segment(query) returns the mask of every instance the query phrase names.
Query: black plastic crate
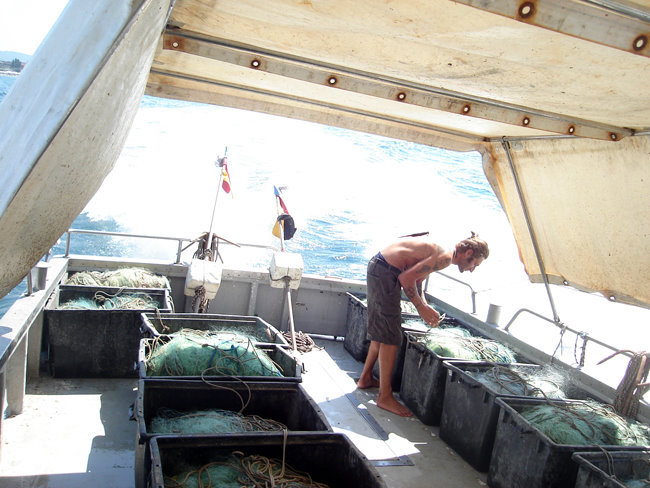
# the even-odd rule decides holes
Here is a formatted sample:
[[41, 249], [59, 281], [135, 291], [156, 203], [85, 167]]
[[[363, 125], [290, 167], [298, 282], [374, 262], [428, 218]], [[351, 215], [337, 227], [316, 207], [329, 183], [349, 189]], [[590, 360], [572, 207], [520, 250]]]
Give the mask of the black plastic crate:
[[[440, 425], [439, 435], [445, 442], [478, 471], [488, 471], [500, 409], [495, 400], [499, 397], [522, 397], [524, 396], [500, 392], [474, 378], [471, 373], [486, 372], [497, 365], [491, 363], [468, 361], [444, 361], [443, 366], [447, 369], [446, 382]], [[540, 365], [513, 363], [498, 366], [523, 373], [533, 374], [545, 370]], [[567, 397], [573, 399], [594, 399], [603, 402], [603, 398], [596, 398], [574, 385], [565, 384]]]
[[[401, 385], [400, 396], [405, 404], [424, 424], [436, 426], [440, 424], [446, 384], [446, 369], [443, 365], [443, 361], [466, 361], [466, 359], [440, 356], [423, 344], [417, 341], [427, 334], [418, 332], [406, 332], [407, 340]], [[467, 324], [455, 320], [452, 326], [467, 329], [474, 337], [485, 338], [479, 331]]]
[[[394, 392], [399, 392], [401, 389], [404, 361], [405, 360], [407, 339], [406, 334], [408, 332], [412, 332], [416, 333], [421, 332], [426, 332], [429, 328], [423, 320], [419, 316], [416, 318], [406, 318], [402, 326], [402, 342], [397, 352], [392, 374], [391, 377], [391, 387]], [[455, 318], [445, 317], [441, 323], [449, 325], [458, 323]], [[375, 378], [379, 379], [380, 372], [379, 365], [379, 361], [377, 361], [373, 369], [373, 374]], [[420, 326], [416, 323], [413, 322], [418, 322], [422, 325]]]
[[650, 480], [650, 451], [610, 451], [606, 452], [577, 452], [572, 455], [573, 461], [579, 465], [576, 479], [575, 488], [625, 488], [631, 485], [623, 483], [632, 480]]
[[[321, 410], [299, 383], [281, 382], [250, 382], [246, 383], [227, 381], [212, 381], [209, 385], [202, 381], [182, 380], [141, 380], [139, 381], [135, 412], [138, 429], [135, 448], [135, 472], [136, 484], [138, 488], [146, 485], [146, 475], [150, 470], [149, 440], [153, 437], [161, 435], [176, 435], [180, 437], [200, 437], [217, 433], [187, 434], [174, 432], [154, 433], [151, 429], [151, 421], [166, 409], [182, 412], [216, 409], [221, 409], [240, 412], [244, 415], [253, 415], [280, 422], [293, 432], [310, 431], [322, 431], [331, 432], [332, 428]], [[231, 433], [238, 436], [243, 433]]]
[[[276, 344], [272, 344], [254, 346], [259, 350], [263, 351], [280, 370], [283, 376], [225, 376], [217, 375], [213, 372], [204, 375], [204, 381], [277, 381], [302, 382], [302, 365], [289, 352], [285, 347]], [[142, 379], [165, 379], [170, 380], [174, 379], [197, 380], [201, 380], [202, 376], [163, 376], [149, 375], [146, 366], [146, 359], [152, 347], [158, 347], [165, 342], [171, 340], [174, 336], [161, 336], [154, 338], [141, 338], [138, 359], [138, 376]]]
[[82, 298], [92, 299], [98, 292], [110, 296], [128, 296], [145, 294], [153, 298], [161, 305], [160, 312], [167, 313], [172, 310], [167, 289], [92, 287], [73, 285], [61, 285], [44, 312], [44, 321], [49, 352], [49, 366], [52, 376], [64, 378], [85, 377], [134, 377], [138, 375], [134, 367], [138, 359], [139, 342], [142, 337], [140, 314], [148, 310], [141, 309], [115, 310], [56, 309], [59, 305], [73, 299]]
[[164, 474], [172, 475], [188, 464], [199, 467], [207, 464], [222, 456], [228, 455], [235, 451], [241, 452], [243, 456], [257, 455], [280, 460], [284, 458], [286, 463], [295, 470], [308, 473], [314, 481], [324, 483], [333, 488], [385, 488], [386, 484], [369, 461], [344, 434], [330, 433], [288, 433], [286, 438], [281, 433], [259, 435], [210, 437], [187, 439], [169, 436], [154, 437], [151, 441], [151, 466], [150, 487], [155, 488], [164, 488]]
[[182, 329], [190, 329], [204, 331], [233, 331], [250, 338], [256, 344], [277, 344], [289, 346], [289, 343], [277, 329], [259, 317], [250, 316], [212, 314], [177, 314], [173, 313], [162, 315], [151, 313], [141, 313], [144, 332], [151, 337], [173, 334]]
[[575, 488], [578, 466], [571, 458], [574, 452], [599, 452], [603, 449], [610, 451], [642, 451], [650, 448], [646, 446], [637, 446], [580, 445], [557, 444], [528, 421], [519, 413], [523, 408], [540, 405], [549, 402], [560, 405], [580, 402], [580, 400], [550, 400], [527, 398], [508, 398], [502, 397], [495, 400], [500, 409], [493, 450], [487, 477], [488, 486], [492, 488]]
[[[346, 324], [346, 332], [344, 342], [344, 347], [357, 361], [364, 362], [368, 352], [370, 341], [366, 338], [367, 332], [367, 322], [368, 318], [367, 311], [367, 306], [363, 301], [366, 295], [360, 294], [356, 295], [348, 292], [348, 304]], [[420, 316], [416, 314], [411, 314], [402, 312], [402, 320], [415, 319]]]

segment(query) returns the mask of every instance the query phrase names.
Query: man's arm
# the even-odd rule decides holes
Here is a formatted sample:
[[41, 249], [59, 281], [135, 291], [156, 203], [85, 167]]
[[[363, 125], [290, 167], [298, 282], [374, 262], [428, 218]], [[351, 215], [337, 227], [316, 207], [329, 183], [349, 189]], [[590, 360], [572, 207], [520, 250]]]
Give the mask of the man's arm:
[[401, 273], [398, 278], [407, 297], [414, 304], [420, 315], [427, 323], [432, 325], [438, 321], [439, 315], [433, 308], [429, 306], [425, 299], [424, 294], [419, 286], [432, 272], [446, 268], [451, 262], [451, 256], [447, 253], [441, 253], [422, 260]]

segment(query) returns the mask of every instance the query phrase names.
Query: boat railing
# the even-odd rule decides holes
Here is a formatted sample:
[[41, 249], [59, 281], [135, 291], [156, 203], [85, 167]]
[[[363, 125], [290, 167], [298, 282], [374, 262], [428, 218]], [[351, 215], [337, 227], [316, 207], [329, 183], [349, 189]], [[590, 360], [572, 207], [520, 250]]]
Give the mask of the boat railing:
[[[103, 231], [76, 229], [69, 229], [66, 233], [66, 238], [65, 257], [69, 257], [72, 237], [75, 234], [95, 235], [119, 237], [124, 238], [132, 238], [149, 239], [173, 241], [177, 241], [177, 247], [175, 259], [175, 264], [180, 264], [182, 252], [185, 250], [184, 243], [191, 243], [197, 239], [195, 238], [163, 236], [159, 236], [144, 234], [135, 234], [119, 232]], [[245, 243], [232, 243], [223, 239], [219, 239], [220, 244], [230, 245], [238, 247], [263, 249], [267, 250], [276, 251], [277, 249], [271, 246], [259, 244]]]
[[577, 362], [581, 368], [585, 365], [585, 361], [587, 345], [590, 342], [609, 350], [631, 358], [634, 356], [630, 351], [623, 350], [590, 336], [587, 332], [577, 330], [568, 326], [562, 322], [559, 322], [527, 308], [521, 308], [515, 312], [513, 316], [504, 328], [504, 331], [509, 332], [510, 328], [517, 318], [523, 313], [528, 313], [554, 325], [556, 327], [560, 329], [560, 339], [564, 336], [567, 331], [575, 335], [576, 341], [581, 340], [580, 353], [580, 358]]
[[[436, 274], [465, 286], [469, 288], [471, 294], [472, 310], [472, 314], [476, 314], [476, 296], [478, 292], [474, 290], [472, 286], [468, 283], [464, 281], [446, 274], [439, 271], [437, 271]], [[428, 289], [429, 279], [427, 278], [425, 285], [425, 292]]]

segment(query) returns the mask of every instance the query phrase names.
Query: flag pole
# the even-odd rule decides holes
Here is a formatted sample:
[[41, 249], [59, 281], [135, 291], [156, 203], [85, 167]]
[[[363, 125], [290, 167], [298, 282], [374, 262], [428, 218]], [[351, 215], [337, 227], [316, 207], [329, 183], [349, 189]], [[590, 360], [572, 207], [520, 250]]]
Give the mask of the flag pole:
[[[217, 203], [219, 195], [223, 180], [223, 171], [222, 169], [224, 164], [227, 160], [227, 153], [228, 149], [226, 145], [224, 156], [221, 158], [217, 158], [215, 164], [219, 169], [219, 180], [216, 192], [212, 215], [210, 222], [209, 232], [208, 233], [206, 243], [207, 241], [207, 246], [211, 246], [212, 238], [212, 230], [215, 216], [216, 212]], [[213, 256], [213, 261], [216, 261], [216, 256]]]
[[[290, 330], [291, 344], [293, 352], [297, 351], [295, 332], [295, 327], [291, 299], [290, 277], [286, 276], [285, 279], [286, 298], [288, 310], [288, 315]], [[278, 220], [281, 248], [281, 252], [285, 252], [284, 243], [284, 221]], [[276, 211], [279, 218], [280, 214], [280, 196], [275, 192], [276, 200]]]

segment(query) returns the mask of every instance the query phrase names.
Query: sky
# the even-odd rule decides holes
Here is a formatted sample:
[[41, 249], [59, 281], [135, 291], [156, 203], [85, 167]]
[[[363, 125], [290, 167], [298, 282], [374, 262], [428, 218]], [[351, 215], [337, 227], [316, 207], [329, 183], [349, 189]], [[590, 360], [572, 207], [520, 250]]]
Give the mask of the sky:
[[32, 55], [55, 22], [69, 0], [0, 0], [0, 51], [13, 51], [25, 54]]

